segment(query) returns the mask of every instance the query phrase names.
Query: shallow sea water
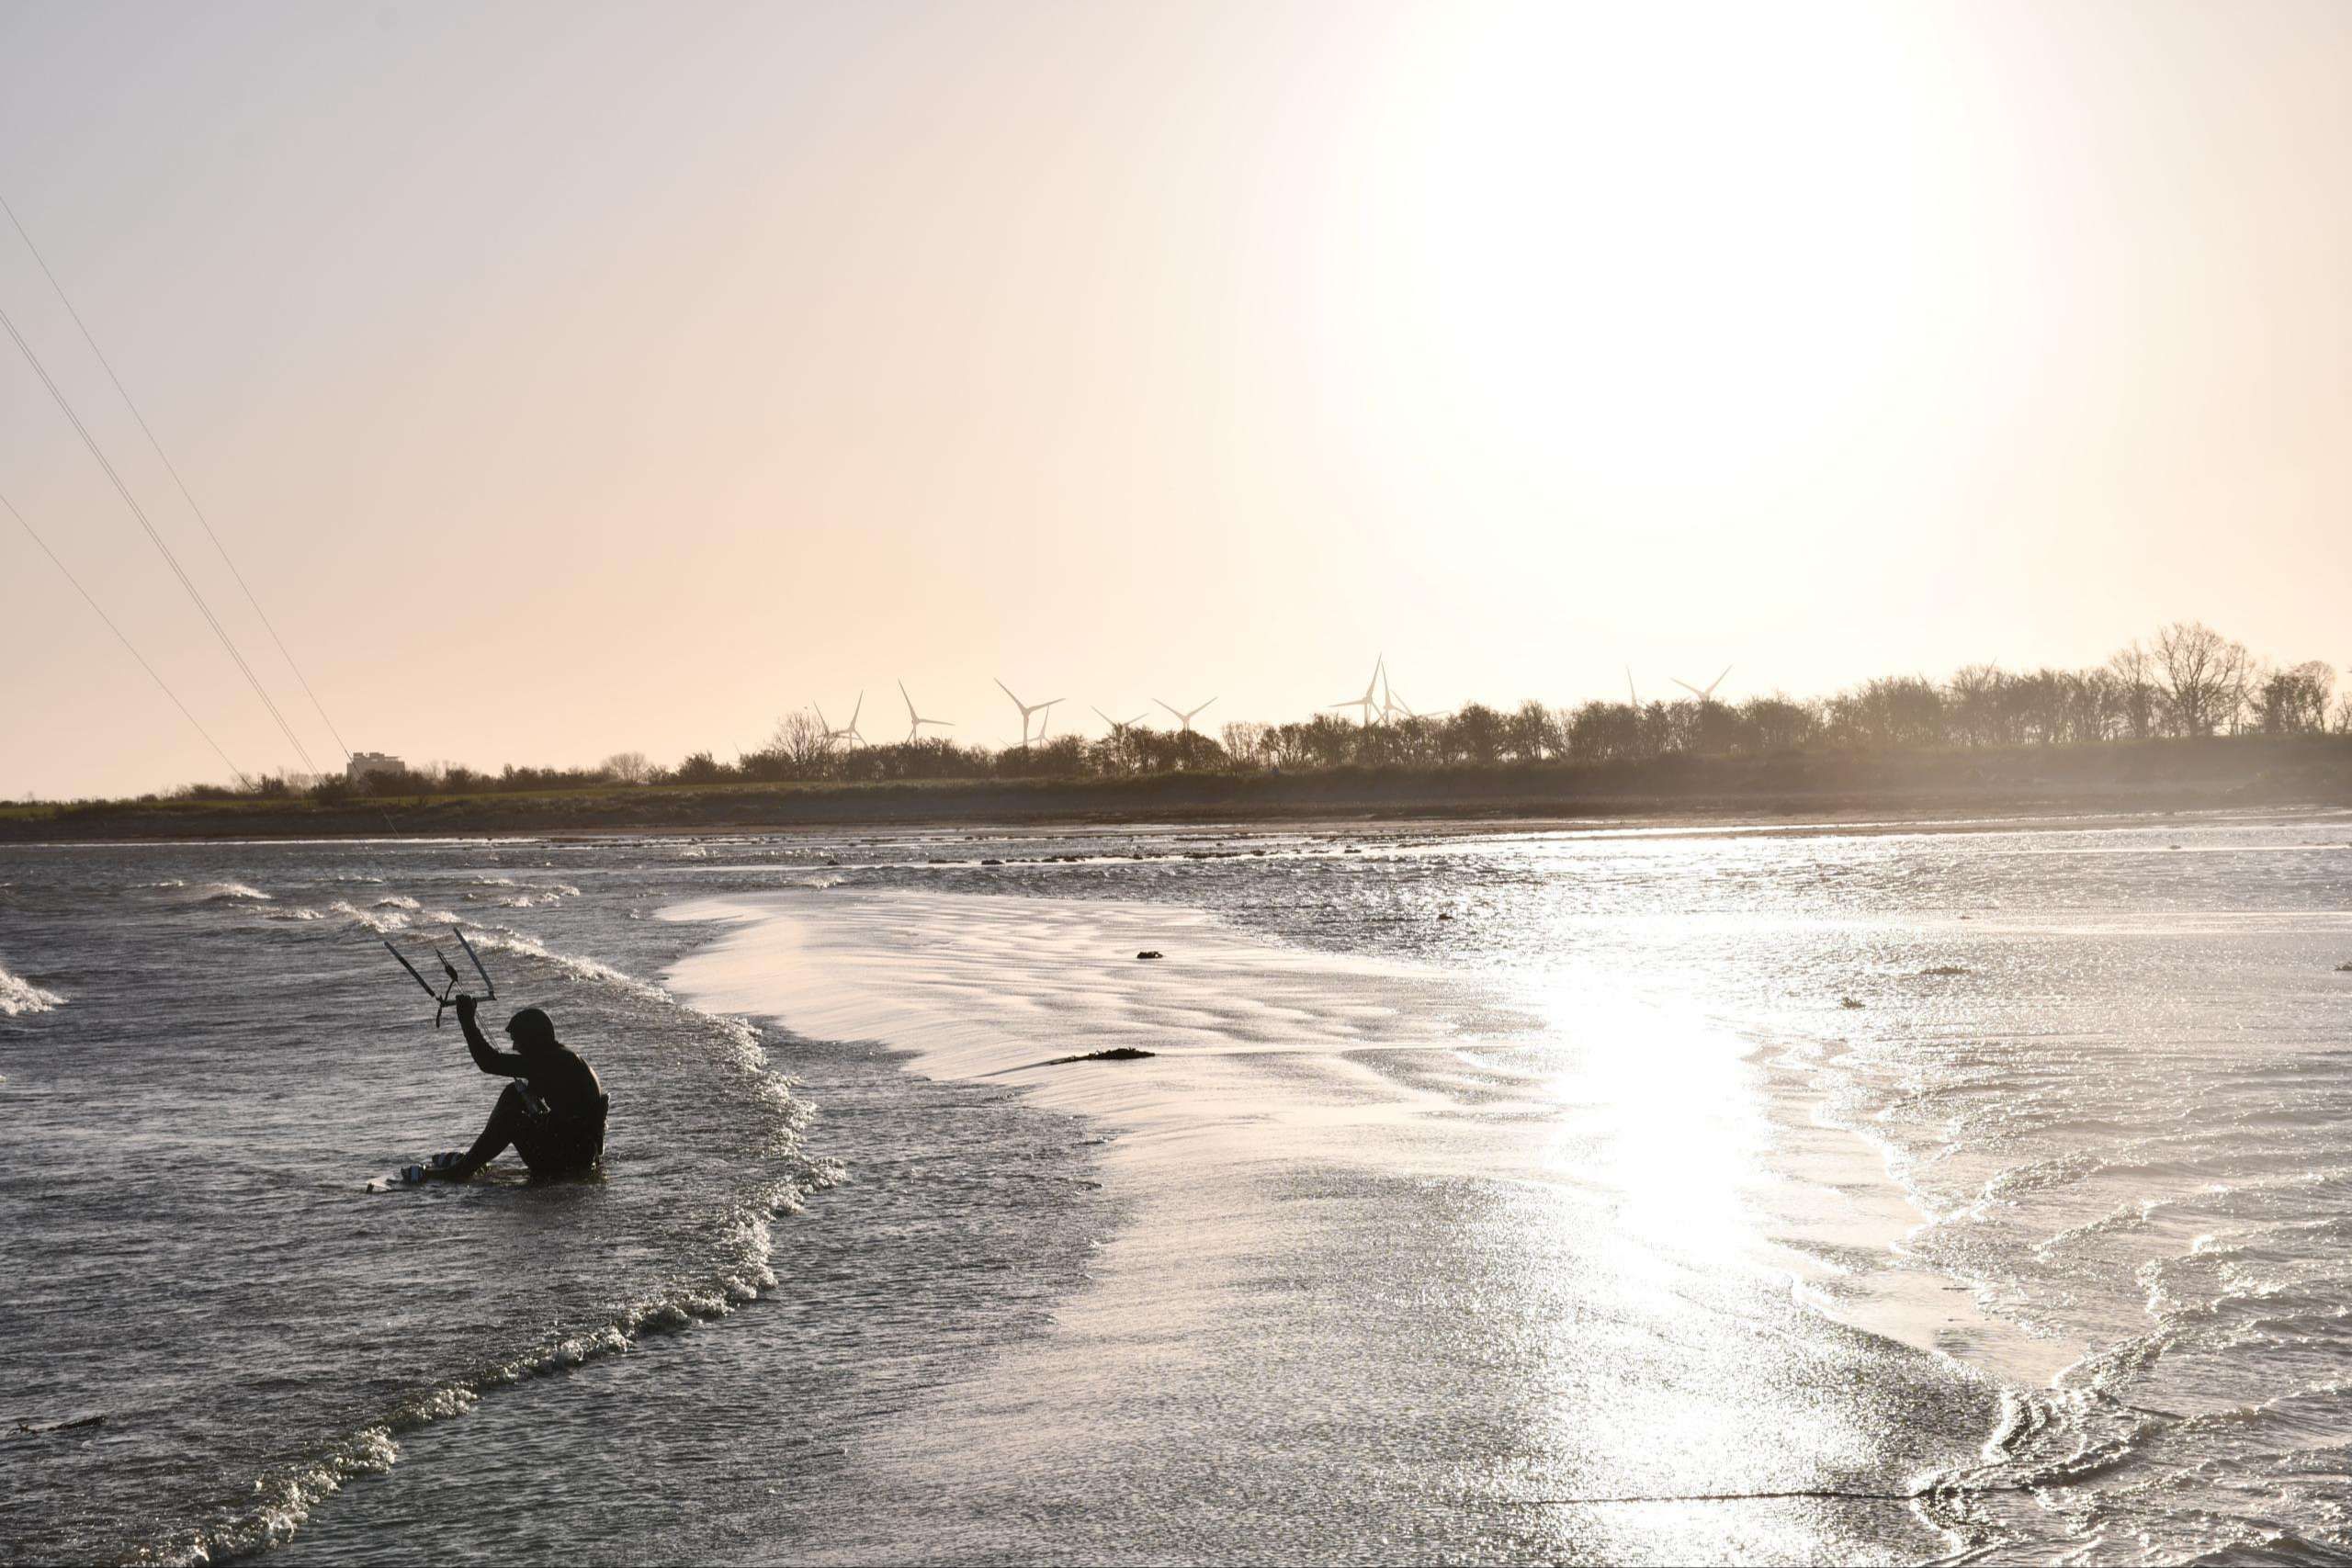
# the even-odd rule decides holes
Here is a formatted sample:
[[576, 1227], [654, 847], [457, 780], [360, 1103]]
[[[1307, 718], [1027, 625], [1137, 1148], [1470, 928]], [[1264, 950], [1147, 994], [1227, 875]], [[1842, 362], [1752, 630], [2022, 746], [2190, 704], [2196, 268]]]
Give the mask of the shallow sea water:
[[[1922, 1561], [2330, 1560], [2352, 1547], [2352, 820], [2317, 816], [1851, 832], [1439, 834], [1384, 829], [0, 850], [0, 1556], [655, 1561]], [[512, 1001], [545, 1004], [615, 1096], [605, 1179], [368, 1194], [369, 1178], [470, 1137], [495, 1092], [379, 942], [423, 954], [459, 919]], [[1118, 1043], [1158, 1051], [1148, 1062], [1044, 1064]]]

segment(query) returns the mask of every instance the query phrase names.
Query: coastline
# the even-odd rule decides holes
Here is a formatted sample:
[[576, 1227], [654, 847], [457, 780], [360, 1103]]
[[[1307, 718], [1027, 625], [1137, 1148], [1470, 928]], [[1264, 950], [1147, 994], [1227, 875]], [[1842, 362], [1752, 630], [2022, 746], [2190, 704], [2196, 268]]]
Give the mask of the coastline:
[[1176, 773], [1125, 778], [967, 780], [857, 784], [677, 785], [322, 802], [305, 797], [86, 802], [0, 807], [0, 843], [769, 832], [866, 826], [1299, 824], [1367, 819], [1486, 825], [1705, 825], [1742, 819], [1856, 819], [2352, 806], [2352, 737], [2238, 739], [1889, 753], [1797, 753], [1762, 757], [1668, 756], [1644, 762], [1546, 763], [1430, 769], [1344, 768], [1315, 773]]

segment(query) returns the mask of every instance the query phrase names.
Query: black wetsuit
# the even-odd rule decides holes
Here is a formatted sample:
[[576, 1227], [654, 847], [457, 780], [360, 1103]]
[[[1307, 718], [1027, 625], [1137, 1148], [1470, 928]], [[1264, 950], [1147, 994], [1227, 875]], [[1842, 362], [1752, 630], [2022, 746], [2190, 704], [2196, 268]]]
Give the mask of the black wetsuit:
[[486, 1165], [511, 1145], [536, 1177], [574, 1175], [592, 1168], [601, 1157], [609, 1102], [593, 1068], [559, 1042], [526, 1055], [494, 1051], [485, 1039], [470, 1009], [461, 1009], [459, 1018], [473, 1061], [485, 1073], [519, 1079], [502, 1093], [488, 1124], [461, 1161], [464, 1175]]

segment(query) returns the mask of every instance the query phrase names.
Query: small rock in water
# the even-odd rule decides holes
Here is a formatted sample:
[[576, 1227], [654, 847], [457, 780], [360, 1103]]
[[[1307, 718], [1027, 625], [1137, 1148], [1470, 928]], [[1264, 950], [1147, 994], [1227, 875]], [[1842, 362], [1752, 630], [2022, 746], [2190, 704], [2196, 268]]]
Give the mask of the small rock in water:
[[984, 866], [997, 866], [1005, 863], [1001, 858], [984, 858], [978, 863]]
[[1919, 972], [1921, 976], [1938, 977], [1962, 976], [1970, 973], [1965, 967], [1954, 964], [1944, 964], [1928, 967]]
[[2337, 973], [2352, 973], [2352, 960], [2336, 965]]
[[1156, 960], [1164, 957], [1163, 953], [1158, 950], [1144, 950], [1138, 952], [1136, 955], [1138, 960]]
[[1094, 1060], [1117, 1061], [1143, 1059], [1154, 1056], [1156, 1053], [1137, 1047], [1123, 1046], [1053, 1059], [1046, 1065], [1065, 1065]]
[[1842, 997], [1839, 1005], [1844, 1009], [1854, 1010], [1862, 1009], [1866, 1005], [1860, 1000], [1850, 997]]

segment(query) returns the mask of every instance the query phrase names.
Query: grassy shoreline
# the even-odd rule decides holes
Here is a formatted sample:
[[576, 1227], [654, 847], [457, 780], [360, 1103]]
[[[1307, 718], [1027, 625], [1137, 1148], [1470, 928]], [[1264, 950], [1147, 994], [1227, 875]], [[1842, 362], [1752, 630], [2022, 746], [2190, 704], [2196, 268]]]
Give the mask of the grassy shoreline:
[[1302, 821], [1344, 818], [1475, 821], [1649, 820], [2113, 812], [2352, 804], [2352, 737], [2255, 737], [1987, 750], [1790, 753], [1760, 757], [1668, 756], [1639, 761], [1534, 763], [1480, 768], [1345, 768], [1308, 773], [1177, 773], [1132, 777], [841, 784], [648, 785], [319, 802], [303, 798], [89, 802], [0, 806], [0, 842], [772, 830], [917, 823], [1085, 824], [1204, 821]]

